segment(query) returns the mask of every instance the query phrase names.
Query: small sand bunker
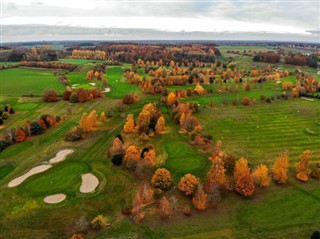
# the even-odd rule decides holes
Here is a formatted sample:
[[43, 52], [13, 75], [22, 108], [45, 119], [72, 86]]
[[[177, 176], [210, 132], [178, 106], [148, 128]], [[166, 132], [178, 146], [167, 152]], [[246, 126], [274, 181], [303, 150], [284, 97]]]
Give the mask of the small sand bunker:
[[27, 173], [17, 178], [16, 178], [9, 182], [8, 187], [15, 187], [19, 185], [25, 180], [29, 177], [36, 174], [41, 173], [47, 170], [53, 166], [50, 164], [46, 164], [48, 165], [43, 165], [37, 166], [28, 171]]
[[94, 191], [99, 184], [99, 182], [98, 178], [94, 175], [90, 173], [86, 173], [88, 174], [84, 174], [80, 177], [82, 178], [82, 182], [80, 188], [80, 192], [83, 193], [89, 193]]
[[64, 149], [66, 150], [62, 150], [57, 153], [55, 157], [49, 160], [49, 163], [52, 164], [58, 163], [62, 161], [64, 161], [67, 156], [68, 155], [74, 152], [72, 149]]
[[59, 203], [65, 200], [66, 199], [66, 195], [64, 194], [56, 194], [48, 196], [43, 199], [44, 202], [50, 204], [54, 204]]

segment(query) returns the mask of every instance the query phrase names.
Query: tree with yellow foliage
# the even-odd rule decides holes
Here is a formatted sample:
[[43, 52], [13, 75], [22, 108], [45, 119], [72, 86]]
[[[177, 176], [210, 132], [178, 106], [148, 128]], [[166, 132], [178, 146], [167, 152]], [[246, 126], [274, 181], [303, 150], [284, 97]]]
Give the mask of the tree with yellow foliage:
[[121, 139], [120, 141], [119, 137], [117, 137], [113, 140], [113, 144], [112, 149], [111, 148], [113, 154], [122, 154], [123, 149], [123, 145]]
[[242, 157], [236, 162], [234, 170], [234, 179], [236, 183], [240, 177], [244, 175], [250, 175], [250, 170], [248, 166], [248, 161]]
[[194, 175], [190, 174], [185, 174], [180, 180], [179, 184], [178, 185], [179, 190], [185, 193], [186, 196], [193, 195], [195, 192], [197, 188], [197, 186], [199, 182], [197, 178]]
[[275, 182], [279, 184], [283, 184], [287, 181], [288, 177], [288, 151], [283, 151], [277, 159], [273, 167], [273, 178]]
[[208, 184], [212, 185], [216, 184], [219, 188], [223, 188], [226, 187], [227, 180], [225, 175], [225, 171], [224, 164], [221, 158], [217, 156], [215, 156], [212, 161], [212, 165], [207, 175], [208, 183]]
[[140, 153], [141, 153], [139, 148], [133, 145], [132, 145], [127, 148], [126, 153], [124, 157], [125, 163], [126, 161], [126, 166], [129, 168], [134, 168], [138, 162], [138, 161], [140, 158]]
[[308, 180], [308, 176], [310, 175], [311, 171], [309, 167], [309, 160], [312, 154], [310, 150], [305, 150], [301, 156], [300, 155], [300, 160], [297, 164], [296, 169], [297, 169], [296, 178], [300, 180], [300, 181], [307, 182]]
[[155, 149], [150, 149], [145, 155], [143, 159], [146, 162], [152, 167], [156, 166], [155, 165], [155, 161], [156, 155]]
[[148, 131], [151, 118], [150, 113], [149, 111], [143, 109], [140, 113], [139, 116], [138, 120], [139, 132], [146, 132]]
[[261, 164], [254, 170], [253, 175], [253, 176], [255, 180], [260, 187], [265, 187], [269, 186], [270, 179], [268, 175], [268, 169], [266, 165]]
[[241, 174], [243, 175], [239, 176], [236, 182], [236, 186], [235, 188], [237, 192], [247, 197], [252, 196], [253, 192], [254, 194], [254, 190], [255, 190], [253, 177], [249, 174]]
[[171, 106], [177, 102], [177, 97], [175, 93], [174, 92], [170, 92], [167, 98], [167, 102], [169, 106]]
[[205, 94], [205, 91], [203, 87], [198, 83], [197, 84], [194, 90], [196, 93], [201, 95]]
[[100, 116], [100, 120], [101, 122], [105, 122], [106, 121], [106, 117], [105, 112], [102, 112]]
[[134, 127], [135, 125], [134, 121], [133, 114], [128, 114], [126, 124], [125, 122], [124, 128], [124, 132], [126, 133], [130, 133], [134, 131]]
[[153, 187], [162, 189], [163, 190], [167, 190], [171, 187], [172, 183], [172, 178], [170, 173], [171, 172], [164, 168], [160, 168], [158, 169], [157, 169], [153, 176], [151, 180], [151, 183]]
[[207, 195], [204, 191], [200, 182], [199, 182], [197, 187], [197, 191], [196, 191], [195, 195], [192, 200], [194, 206], [199, 210], [205, 210], [207, 206], [207, 200], [208, 196]]
[[163, 116], [160, 116], [157, 121], [155, 128], [156, 133], [159, 134], [164, 134], [165, 132], [165, 120]]

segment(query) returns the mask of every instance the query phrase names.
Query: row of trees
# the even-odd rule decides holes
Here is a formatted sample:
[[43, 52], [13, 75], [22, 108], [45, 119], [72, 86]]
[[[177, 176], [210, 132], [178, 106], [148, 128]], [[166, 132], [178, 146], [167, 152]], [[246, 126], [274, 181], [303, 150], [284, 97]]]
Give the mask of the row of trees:
[[43, 134], [44, 133], [46, 129], [53, 127], [55, 124], [60, 122], [61, 118], [57, 116], [56, 117], [51, 115], [45, 114], [41, 115], [39, 119], [31, 121], [27, 121], [24, 126], [22, 126], [15, 128], [6, 129], [5, 131], [2, 135], [2, 137], [0, 141], [0, 152], [4, 150], [7, 147], [13, 144], [25, 141], [28, 137], [35, 135]]
[[19, 66], [26, 67], [41, 68], [58, 69], [62, 69], [72, 71], [76, 69], [77, 67], [77, 65], [76, 64], [60, 62], [55, 62], [57, 61], [51, 62], [47, 62], [37, 61], [39, 62], [33, 61], [23, 61], [19, 63]]
[[63, 94], [63, 100], [68, 101], [69, 101], [72, 103], [83, 103], [89, 101], [91, 101], [95, 99], [103, 97], [103, 94], [101, 90], [93, 88], [91, 88], [88, 90], [87, 90], [82, 87], [80, 87], [76, 90], [71, 90], [68, 86]]
[[105, 51], [97, 50], [78, 50], [76, 49], [72, 51], [71, 58], [82, 59], [100, 60], [105, 60], [107, 55]]

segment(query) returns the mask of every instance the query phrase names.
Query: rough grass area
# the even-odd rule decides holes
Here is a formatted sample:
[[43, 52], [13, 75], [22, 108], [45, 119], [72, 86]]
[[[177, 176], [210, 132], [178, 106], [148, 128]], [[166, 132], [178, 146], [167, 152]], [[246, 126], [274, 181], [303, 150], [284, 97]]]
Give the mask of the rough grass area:
[[53, 71], [45, 70], [22, 69], [18, 68], [11, 68], [13, 69], [1, 70], [0, 73], [0, 80], [1, 88], [0, 95], [13, 96], [30, 95], [28, 94], [39, 95], [43, 95], [45, 91], [49, 89], [54, 89], [58, 91], [56, 92], [62, 93], [65, 88], [62, 83], [58, 81], [56, 76], [53, 75]]

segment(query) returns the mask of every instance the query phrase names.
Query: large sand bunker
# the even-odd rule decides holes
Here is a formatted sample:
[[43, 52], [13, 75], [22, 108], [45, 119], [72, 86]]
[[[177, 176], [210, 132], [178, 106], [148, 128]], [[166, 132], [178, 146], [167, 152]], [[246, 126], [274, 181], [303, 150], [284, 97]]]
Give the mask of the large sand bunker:
[[15, 187], [19, 185], [25, 180], [29, 177], [36, 174], [41, 173], [47, 170], [53, 166], [50, 164], [46, 164], [48, 165], [43, 165], [37, 166], [28, 171], [27, 173], [17, 178], [16, 178], [9, 182], [8, 187]]
[[65, 160], [66, 157], [70, 154], [74, 152], [72, 149], [64, 149], [66, 150], [62, 150], [57, 153], [55, 157], [49, 160], [49, 163], [52, 164], [58, 163]]
[[56, 194], [48, 196], [43, 199], [44, 202], [50, 204], [54, 204], [59, 203], [65, 200], [66, 199], [66, 195], [64, 194]]
[[49, 160], [49, 164], [48, 164], [37, 166], [28, 171], [27, 173], [17, 178], [16, 178], [9, 182], [8, 187], [15, 187], [19, 185], [29, 177], [35, 174], [41, 173], [47, 170], [53, 166], [52, 164], [58, 163], [64, 160], [67, 156], [68, 155], [74, 152], [72, 149], [66, 149], [58, 152], [55, 157]]
[[84, 174], [80, 177], [82, 178], [82, 182], [80, 188], [80, 192], [83, 193], [89, 193], [94, 191], [99, 184], [99, 182], [98, 178], [94, 175], [90, 173], [86, 173], [88, 174]]

